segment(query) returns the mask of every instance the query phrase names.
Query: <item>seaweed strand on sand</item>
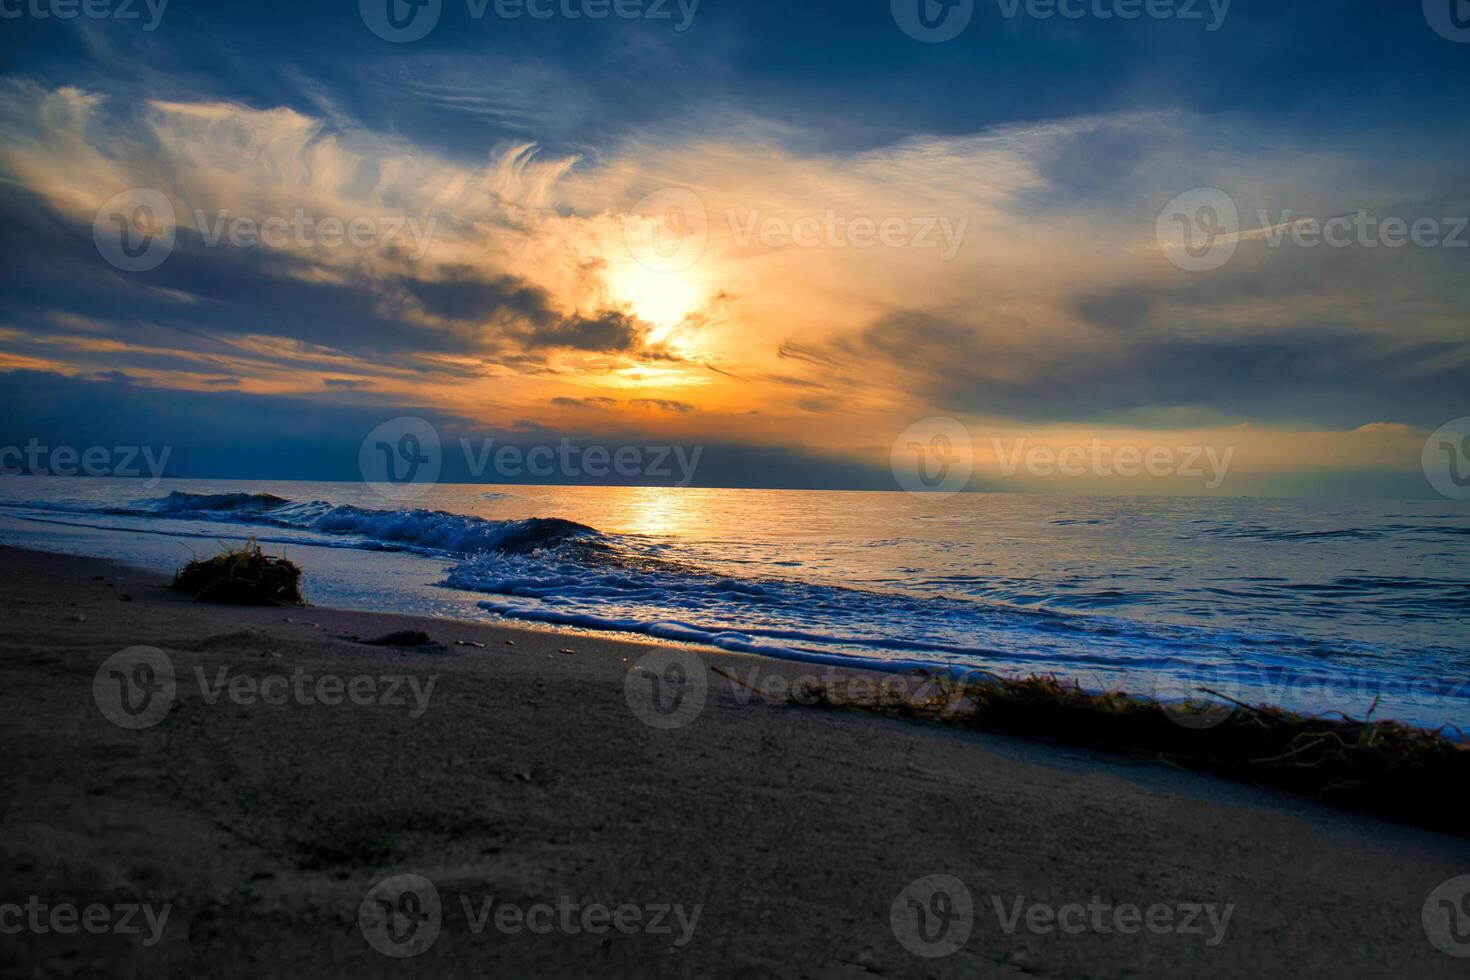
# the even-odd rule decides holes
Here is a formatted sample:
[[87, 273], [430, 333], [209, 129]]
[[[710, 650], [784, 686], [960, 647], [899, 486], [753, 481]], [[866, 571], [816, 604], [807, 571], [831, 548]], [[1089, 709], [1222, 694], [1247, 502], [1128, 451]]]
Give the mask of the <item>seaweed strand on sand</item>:
[[[826, 683], [806, 688], [800, 697], [781, 698], [784, 703], [873, 713], [996, 733], [1042, 738], [1154, 759], [1164, 763], [1279, 789], [1436, 830], [1470, 837], [1470, 744], [1448, 737], [1444, 730], [1431, 731], [1391, 721], [1326, 716], [1310, 716], [1270, 706], [1253, 706], [1200, 687], [1199, 694], [1212, 696], [1172, 705], [1119, 692], [1091, 693], [1072, 683], [1044, 675], [1011, 680], [990, 675], [977, 682], [923, 674], [918, 692]], [[744, 683], [717, 668], [734, 683]]]

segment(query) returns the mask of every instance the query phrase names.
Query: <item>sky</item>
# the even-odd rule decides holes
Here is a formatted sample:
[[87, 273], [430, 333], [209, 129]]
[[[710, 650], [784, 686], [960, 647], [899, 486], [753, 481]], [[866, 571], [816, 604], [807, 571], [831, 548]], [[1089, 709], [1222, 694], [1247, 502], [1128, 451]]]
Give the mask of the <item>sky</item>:
[[[504, 445], [699, 446], [701, 485], [894, 490], [904, 483], [894, 459], [919, 440], [962, 455], [969, 490], [1433, 497], [1421, 458], [1430, 435], [1470, 411], [1470, 5], [1460, 0], [1233, 0], [818, 0], [797, 4], [748, 0], [328, 0], [315, 3], [89, 0], [0, 0], [0, 237], [0, 445], [170, 445], [173, 475], [241, 479], [357, 479], [363, 439], [398, 417], [428, 419], [446, 445], [444, 478], [502, 482], [453, 458], [460, 439]], [[1228, 479], [1099, 468], [1097, 447], [1230, 454]], [[1090, 454], [1076, 474], [1036, 463], [1036, 449]]]

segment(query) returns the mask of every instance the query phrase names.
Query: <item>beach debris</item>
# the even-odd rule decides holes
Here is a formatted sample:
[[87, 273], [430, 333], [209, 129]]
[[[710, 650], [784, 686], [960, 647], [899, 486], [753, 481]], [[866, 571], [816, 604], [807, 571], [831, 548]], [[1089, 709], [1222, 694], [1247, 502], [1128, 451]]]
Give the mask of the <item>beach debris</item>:
[[[1092, 693], [1071, 682], [1048, 676], [966, 678], [918, 672], [891, 677], [908, 683], [889, 684], [832, 682], [807, 685], [776, 700], [795, 706], [858, 711], [915, 721], [937, 722], [975, 730], [1052, 740], [1268, 786], [1431, 829], [1470, 836], [1470, 748], [1464, 732], [1449, 725], [1432, 731], [1392, 721], [1349, 717], [1339, 712], [1309, 716], [1271, 706], [1250, 704], [1201, 686], [1199, 692], [1218, 700], [1168, 704], [1118, 691]], [[1191, 727], [1176, 720], [1192, 707], [1211, 721], [1207, 727]], [[711, 668], [744, 687], [750, 686], [720, 668]], [[1234, 707], [1222, 716], [1220, 700]]]
[[573, 655], [577, 652], [573, 649], [569, 648], [563, 648], [558, 651], [562, 654]]
[[479, 648], [484, 648], [486, 644], [475, 641], [469, 640], [457, 640], [455, 646], [463, 646]]
[[427, 633], [417, 630], [403, 630], [386, 634], [373, 639], [359, 641], [366, 645], [385, 647], [419, 647], [431, 645], [434, 641]]
[[300, 592], [301, 569], [284, 557], [265, 554], [253, 538], [238, 547], [228, 547], [220, 554], [210, 558], [193, 560], [176, 574], [172, 587], [193, 595], [196, 601], [227, 604], [280, 606], [305, 604]]
[[515, 641], [506, 639], [504, 642], [504, 645], [509, 646], [514, 646], [516, 645]]

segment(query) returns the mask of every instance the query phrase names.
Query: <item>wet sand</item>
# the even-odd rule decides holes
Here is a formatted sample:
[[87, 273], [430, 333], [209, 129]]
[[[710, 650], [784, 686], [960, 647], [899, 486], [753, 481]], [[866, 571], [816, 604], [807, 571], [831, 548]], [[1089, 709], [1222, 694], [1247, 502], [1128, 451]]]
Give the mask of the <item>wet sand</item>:
[[[244, 609], [193, 604], [151, 573], [98, 561], [0, 548], [0, 733], [0, 973], [21, 976], [500, 976], [1461, 977], [1467, 966], [1429, 943], [1420, 911], [1442, 881], [1470, 872], [1470, 842], [1376, 821], [1266, 791], [1075, 749], [769, 703], [724, 676], [780, 686], [822, 669], [753, 657], [572, 634], [323, 609]], [[120, 708], [121, 683], [162, 681], [135, 669], [155, 654], [135, 654], [98, 672], [118, 652], [139, 646], [157, 649], [174, 672], [174, 692]], [[691, 712], [698, 680], [664, 691], [658, 657], [710, 667], [702, 710]], [[398, 630], [424, 630], [437, 644], [426, 648], [371, 647], [357, 641]], [[406, 874], [432, 883], [410, 897], [374, 886]], [[74, 907], [100, 930], [96, 935], [56, 910]]]

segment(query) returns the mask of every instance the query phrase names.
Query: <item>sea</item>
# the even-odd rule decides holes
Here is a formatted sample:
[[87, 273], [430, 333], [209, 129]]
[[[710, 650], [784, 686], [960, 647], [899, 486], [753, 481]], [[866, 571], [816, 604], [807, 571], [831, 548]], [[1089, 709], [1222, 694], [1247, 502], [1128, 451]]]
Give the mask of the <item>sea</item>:
[[113, 558], [167, 572], [249, 537], [302, 565], [307, 599], [315, 604], [648, 637], [803, 661], [817, 670], [836, 665], [1008, 676], [1049, 675], [1095, 691], [1122, 690], [1166, 700], [1195, 692], [1311, 713], [1403, 721], [1459, 734], [1470, 722], [1470, 505], [1445, 501], [1335, 501], [1201, 497], [1129, 497], [542, 486], [437, 485], [409, 503], [386, 499], [366, 484], [269, 481], [141, 480], [0, 476], [0, 543]]

